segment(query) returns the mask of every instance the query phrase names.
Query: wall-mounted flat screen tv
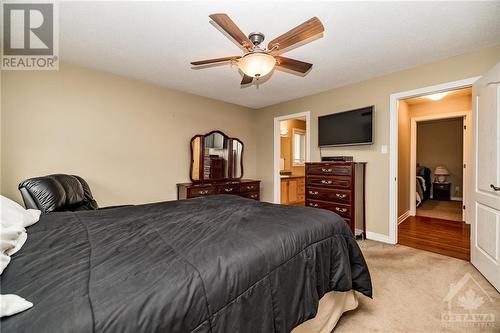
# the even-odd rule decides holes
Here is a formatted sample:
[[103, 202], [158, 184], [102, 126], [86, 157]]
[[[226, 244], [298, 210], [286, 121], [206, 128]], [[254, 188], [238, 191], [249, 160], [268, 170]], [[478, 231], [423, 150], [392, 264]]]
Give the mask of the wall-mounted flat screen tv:
[[329, 146], [367, 145], [373, 143], [373, 113], [374, 109], [373, 105], [368, 107], [322, 116], [318, 118], [318, 142], [320, 147]]

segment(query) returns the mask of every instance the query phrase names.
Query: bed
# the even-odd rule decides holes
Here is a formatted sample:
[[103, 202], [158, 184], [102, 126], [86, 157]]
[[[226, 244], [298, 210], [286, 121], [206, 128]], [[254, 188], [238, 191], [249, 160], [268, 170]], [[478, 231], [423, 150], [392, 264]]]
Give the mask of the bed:
[[325, 210], [275, 205], [229, 195], [218, 195], [209, 197], [92, 211], [45, 213], [38, 223], [28, 229], [28, 241], [13, 259], [1, 277], [2, 294], [14, 293], [34, 302], [34, 308], [1, 320], [2, 332], [276, 332], [290, 332], [293, 328], [316, 315], [319, 299], [328, 292], [354, 290], [370, 298], [373, 294], [368, 268], [356, 241], [344, 221], [337, 215]]
[[426, 200], [430, 198], [431, 182], [431, 170], [426, 167], [418, 167], [416, 178], [416, 207], [418, 207]]

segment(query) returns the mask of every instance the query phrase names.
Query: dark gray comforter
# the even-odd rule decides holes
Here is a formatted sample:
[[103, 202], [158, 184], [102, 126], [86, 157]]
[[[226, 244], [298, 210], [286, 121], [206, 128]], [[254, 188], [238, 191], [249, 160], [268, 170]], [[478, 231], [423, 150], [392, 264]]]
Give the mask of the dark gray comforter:
[[227, 195], [93, 211], [51, 213], [44, 215], [38, 223], [28, 229], [28, 240], [1, 276], [1, 294], [15, 293], [33, 302], [35, 307], [21, 313], [1, 320], [1, 332], [286, 332], [315, 315], [319, 298], [328, 291], [345, 291], [353, 289], [371, 297], [372, 292], [369, 272], [361, 251], [346, 224], [339, 216], [326, 210], [275, 205]]

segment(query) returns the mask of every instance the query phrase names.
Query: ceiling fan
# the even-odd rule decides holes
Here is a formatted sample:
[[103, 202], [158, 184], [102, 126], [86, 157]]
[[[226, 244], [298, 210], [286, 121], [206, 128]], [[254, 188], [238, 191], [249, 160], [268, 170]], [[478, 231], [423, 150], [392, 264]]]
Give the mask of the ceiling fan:
[[323, 32], [324, 28], [320, 20], [316, 16], [310, 19], [269, 42], [267, 48], [261, 48], [260, 44], [264, 41], [265, 35], [259, 32], [250, 33], [247, 37], [231, 19], [227, 14], [220, 13], [209, 15], [212, 20], [241, 46], [247, 52], [242, 56], [234, 56], [210, 59], [191, 62], [192, 65], [197, 66], [225, 62], [235, 62], [244, 74], [241, 84], [248, 84], [259, 78], [264, 76], [271, 72], [275, 66], [302, 73], [307, 73], [313, 64], [277, 55], [284, 52], [291, 47], [300, 43]]

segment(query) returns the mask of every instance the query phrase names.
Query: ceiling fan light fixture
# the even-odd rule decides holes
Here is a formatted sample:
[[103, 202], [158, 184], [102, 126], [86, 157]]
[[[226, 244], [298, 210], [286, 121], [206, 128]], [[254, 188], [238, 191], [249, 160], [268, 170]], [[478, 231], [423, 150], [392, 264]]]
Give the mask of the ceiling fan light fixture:
[[246, 75], [253, 77], [262, 77], [266, 75], [272, 71], [276, 63], [276, 59], [272, 56], [266, 53], [250, 53], [241, 58], [238, 62], [238, 66], [242, 72]]

